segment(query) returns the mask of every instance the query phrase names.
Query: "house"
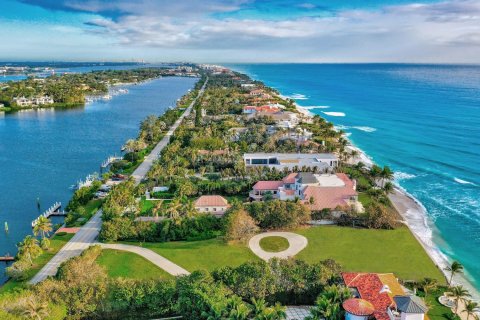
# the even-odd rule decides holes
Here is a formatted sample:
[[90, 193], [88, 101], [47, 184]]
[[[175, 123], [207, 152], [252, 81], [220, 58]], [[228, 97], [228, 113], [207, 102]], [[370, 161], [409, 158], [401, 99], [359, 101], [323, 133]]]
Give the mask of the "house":
[[316, 174], [308, 172], [302, 172], [298, 173], [292, 173], [288, 175], [280, 181], [259, 181], [253, 186], [252, 190], [249, 194], [250, 199], [257, 201], [264, 200], [267, 195], [274, 199], [284, 200], [293, 200], [296, 198], [302, 200], [305, 205], [309, 206], [312, 211], [320, 211], [324, 209], [334, 209], [338, 207], [345, 208], [353, 208], [358, 212], [363, 212], [363, 207], [358, 200], [358, 194], [356, 191], [356, 182], [348, 178], [344, 173], [328, 174]]
[[23, 107], [30, 106], [32, 103], [30, 99], [23, 97], [15, 97], [14, 99], [13, 97], [13, 102], [17, 104], [18, 106]]
[[375, 273], [343, 273], [342, 277], [345, 284], [352, 292], [354, 298], [346, 300], [343, 304], [346, 314], [346, 319], [353, 320], [360, 320], [372, 316], [378, 320], [424, 320], [427, 309], [423, 302], [417, 297], [405, 294], [407, 293], [392, 273], [379, 274]]
[[258, 114], [267, 115], [278, 113], [281, 111], [278, 106], [272, 105], [264, 105], [260, 106], [245, 106], [243, 109], [243, 113], [249, 115], [254, 115]]
[[318, 172], [330, 171], [338, 165], [338, 159], [334, 154], [328, 153], [318, 153], [314, 154], [304, 153], [247, 153], [242, 156], [246, 167], [265, 166], [263, 167], [274, 168], [279, 171], [281, 171], [285, 168], [289, 170], [300, 170], [304, 167], [309, 168], [316, 168]]
[[223, 216], [225, 212], [230, 206], [225, 198], [221, 196], [217, 195], [205, 195], [200, 197], [195, 201], [194, 205], [197, 210], [202, 213], [209, 213], [218, 217]]

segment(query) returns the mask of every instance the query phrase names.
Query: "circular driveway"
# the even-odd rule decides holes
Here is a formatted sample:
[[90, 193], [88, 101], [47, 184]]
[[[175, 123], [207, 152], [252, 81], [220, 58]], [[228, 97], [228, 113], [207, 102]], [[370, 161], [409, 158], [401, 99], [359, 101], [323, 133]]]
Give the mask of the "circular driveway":
[[[297, 254], [307, 246], [308, 242], [307, 238], [303, 236], [294, 233], [288, 232], [266, 232], [253, 236], [249, 241], [249, 246], [253, 253], [262, 259], [266, 261], [270, 260], [271, 258], [275, 258], [286, 259], [293, 256]], [[271, 237], [272, 236], [276, 236], [286, 238], [289, 244], [289, 248], [283, 251], [277, 252], [268, 252], [264, 250], [260, 247], [260, 240], [267, 237]]]

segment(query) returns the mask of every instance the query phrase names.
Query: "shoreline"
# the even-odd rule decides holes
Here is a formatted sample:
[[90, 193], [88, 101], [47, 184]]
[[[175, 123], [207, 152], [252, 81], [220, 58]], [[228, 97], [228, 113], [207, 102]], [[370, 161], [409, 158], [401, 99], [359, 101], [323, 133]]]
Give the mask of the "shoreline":
[[[423, 248], [426, 253], [442, 273], [445, 276], [447, 283], [450, 276], [449, 272], [444, 269], [452, 263], [435, 243], [433, 239], [433, 235], [435, 226], [429, 217], [426, 209], [419, 200], [402, 188], [398, 183], [394, 183], [394, 192], [388, 196], [397, 212], [402, 216], [404, 223]], [[452, 281], [454, 285], [461, 285], [468, 290], [471, 295], [471, 299], [475, 301], [480, 301], [480, 290], [476, 288], [466, 274], [462, 273], [454, 276]], [[358, 154], [355, 160], [363, 163], [370, 168], [375, 162], [361, 149], [353, 144], [351, 140], [345, 137], [349, 143], [348, 148], [357, 151]], [[294, 102], [298, 111], [307, 117], [311, 117], [316, 114]], [[286, 96], [280, 94], [279, 97], [286, 100]]]

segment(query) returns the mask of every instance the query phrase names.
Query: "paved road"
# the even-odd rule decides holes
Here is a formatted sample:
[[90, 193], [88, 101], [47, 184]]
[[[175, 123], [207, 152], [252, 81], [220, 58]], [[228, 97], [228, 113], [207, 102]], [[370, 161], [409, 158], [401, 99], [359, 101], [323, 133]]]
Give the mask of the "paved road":
[[188, 275], [191, 273], [174, 263], [153, 251], [149, 249], [141, 247], [131, 245], [121, 244], [113, 244], [95, 243], [95, 245], [99, 245], [105, 249], [112, 249], [131, 252], [140, 255], [168, 273], [174, 276], [184, 275]]
[[199, 92], [199, 93], [189, 106], [176, 122], [173, 125], [167, 133], [140, 165], [133, 173], [132, 175], [135, 180], [136, 184], [140, 183], [146, 175], [152, 166], [155, 161], [159, 158], [161, 152], [168, 144], [172, 135], [181, 123], [185, 117], [189, 116], [195, 103], [198, 97], [202, 95], [206, 86], [208, 79], [207, 80], [202, 87]]
[[[273, 258], [287, 259], [294, 256], [304, 249], [307, 246], [308, 242], [307, 238], [298, 234], [293, 233], [289, 232], [266, 232], [253, 236], [249, 241], [249, 246], [253, 253], [262, 259], [267, 261]], [[260, 247], [260, 240], [266, 237], [270, 237], [273, 236], [278, 236], [287, 239], [289, 244], [289, 248], [283, 251], [279, 252], [268, 252], [264, 250]]]
[[58, 253], [30, 280], [31, 285], [42, 281], [48, 277], [55, 275], [60, 264], [71, 258], [79, 255], [95, 241], [98, 235], [102, 223], [101, 216], [101, 209], [86, 223]]
[[[102, 224], [101, 215], [102, 213], [100, 209], [75, 235], [28, 283], [35, 284], [44, 280], [48, 277], [56, 274], [60, 264], [71, 258], [79, 255], [96, 241]], [[181, 116], [170, 129], [166, 135], [157, 145], [138, 168], [133, 172], [132, 176], [134, 177], [136, 184], [140, 183], [152, 166], [155, 160], [157, 160], [162, 150], [169, 142], [170, 138], [178, 127], [185, 117], [189, 115], [196, 101], [203, 93], [208, 81], [208, 78], [196, 97]]]

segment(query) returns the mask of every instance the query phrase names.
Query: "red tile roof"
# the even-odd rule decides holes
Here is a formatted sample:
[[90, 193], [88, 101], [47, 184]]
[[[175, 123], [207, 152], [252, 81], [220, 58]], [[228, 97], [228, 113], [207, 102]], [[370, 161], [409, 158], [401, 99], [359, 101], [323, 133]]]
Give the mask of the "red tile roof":
[[228, 206], [228, 202], [226, 199], [221, 196], [215, 195], [206, 195], [199, 197], [195, 202], [195, 207], [217, 207]]
[[345, 300], [342, 305], [345, 310], [346, 311], [351, 314], [359, 316], [369, 316], [373, 314], [375, 310], [374, 306], [369, 302], [367, 300], [355, 298], [350, 298], [352, 299]]
[[[339, 187], [331, 187], [311, 186], [307, 186], [303, 191], [304, 198], [306, 203], [308, 203], [311, 210], [321, 210], [325, 208], [334, 209], [337, 207], [344, 207], [348, 205], [347, 200], [351, 197], [357, 195], [357, 193], [354, 189], [354, 182], [347, 177], [344, 173], [339, 173], [335, 174], [345, 183], [345, 186]], [[312, 196], [314, 199], [314, 204], [309, 204], [309, 201]]]
[[297, 173], [290, 173], [290, 174], [283, 178], [282, 181], [287, 184], [291, 184], [295, 183], [295, 178], [297, 175]]
[[381, 280], [378, 274], [372, 273], [342, 273], [343, 279], [347, 287], [356, 288], [361, 298], [371, 303], [374, 308], [374, 315], [377, 320], [390, 320], [390, 319], [387, 313], [387, 308], [391, 307], [395, 303], [388, 293], [389, 292], [381, 292], [384, 287], [384, 284]]
[[283, 186], [283, 181], [258, 181], [253, 187], [254, 190], [276, 190], [280, 187]]

